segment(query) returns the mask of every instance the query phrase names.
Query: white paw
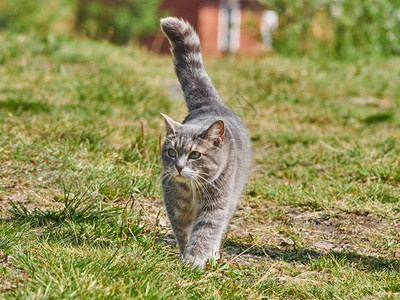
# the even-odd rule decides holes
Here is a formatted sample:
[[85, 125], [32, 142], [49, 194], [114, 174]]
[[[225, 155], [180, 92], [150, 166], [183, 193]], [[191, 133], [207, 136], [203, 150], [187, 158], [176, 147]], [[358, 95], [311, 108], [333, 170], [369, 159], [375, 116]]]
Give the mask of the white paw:
[[216, 261], [220, 259], [220, 252], [218, 247], [217, 249], [213, 249], [211, 255], [212, 258]]

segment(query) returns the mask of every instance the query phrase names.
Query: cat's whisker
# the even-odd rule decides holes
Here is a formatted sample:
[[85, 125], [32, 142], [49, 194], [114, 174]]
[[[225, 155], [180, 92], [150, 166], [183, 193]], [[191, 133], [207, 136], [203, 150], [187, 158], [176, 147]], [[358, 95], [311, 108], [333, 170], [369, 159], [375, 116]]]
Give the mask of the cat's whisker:
[[[209, 174], [208, 173], [199, 171], [198, 174], [201, 175], [208, 176]], [[219, 182], [221, 179], [218, 177], [213, 180], [215, 182]]]
[[165, 173], [162, 178], [161, 180], [163, 184], [169, 185], [168, 184], [171, 180], [172, 178], [170, 173], [168, 172], [169, 173]]
[[208, 185], [209, 183], [213, 188], [218, 189], [222, 186], [224, 186], [224, 181], [220, 178], [216, 178], [212, 180], [208, 179], [207, 181]]
[[167, 174], [164, 174], [162, 178], [162, 182], [163, 186], [167, 187], [172, 179], [172, 175], [171, 177], [170, 173], [165, 173]]
[[217, 186], [213, 183], [208, 180], [202, 176], [198, 174], [197, 173], [197, 177], [198, 177], [203, 180], [208, 184], [214, 188], [217, 188]]
[[170, 176], [170, 173], [166, 173], [162, 175], [161, 179], [162, 181], [169, 176]]
[[200, 179], [205, 181], [208, 184], [214, 188], [216, 188], [216, 186], [210, 182], [200, 175], [198, 174], [194, 174], [197, 176], [193, 177], [193, 178], [197, 184], [200, 188], [202, 192], [205, 197], [209, 202], [212, 201], [213, 198], [210, 193], [204, 185], [205, 184], [201, 182]]
[[197, 183], [201, 190], [204, 196], [208, 202], [213, 202], [213, 199], [211, 195], [207, 189], [200, 183], [198, 179], [194, 178], [195, 182]]

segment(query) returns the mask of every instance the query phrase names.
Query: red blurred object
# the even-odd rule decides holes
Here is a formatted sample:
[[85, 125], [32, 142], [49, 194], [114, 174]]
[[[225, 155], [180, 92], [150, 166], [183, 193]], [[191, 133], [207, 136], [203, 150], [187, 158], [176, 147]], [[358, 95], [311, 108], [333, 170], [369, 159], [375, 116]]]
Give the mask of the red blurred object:
[[[226, 53], [253, 54], [253, 55], [262, 53], [266, 49], [261, 40], [261, 24], [262, 14], [265, 9], [258, 1], [220, 0], [163, 0], [160, 9], [163, 14], [167, 13], [168, 15], [183, 18], [192, 24], [198, 33], [202, 44], [203, 55], [207, 56], [214, 55], [220, 55]], [[149, 37], [145, 40], [144, 44], [153, 51], [159, 53], [169, 53], [169, 45], [161, 32], [158, 32], [155, 36]]]

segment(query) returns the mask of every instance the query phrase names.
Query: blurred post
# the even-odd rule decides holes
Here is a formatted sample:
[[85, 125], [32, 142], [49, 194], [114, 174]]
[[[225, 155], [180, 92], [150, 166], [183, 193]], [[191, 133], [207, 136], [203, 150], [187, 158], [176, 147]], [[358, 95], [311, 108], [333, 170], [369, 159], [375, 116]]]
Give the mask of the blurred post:
[[279, 22], [279, 17], [277, 12], [272, 10], [267, 10], [262, 13], [261, 26], [261, 35], [262, 41], [266, 48], [266, 50], [272, 50], [273, 48], [273, 40], [272, 35], [274, 31], [278, 28]]

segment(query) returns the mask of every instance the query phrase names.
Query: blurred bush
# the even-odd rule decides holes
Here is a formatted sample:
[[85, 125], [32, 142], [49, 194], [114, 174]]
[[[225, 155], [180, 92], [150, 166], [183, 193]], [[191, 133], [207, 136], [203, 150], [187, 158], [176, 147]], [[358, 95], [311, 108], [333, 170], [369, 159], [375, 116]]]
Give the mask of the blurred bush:
[[400, 54], [400, 0], [299, 0], [260, 0], [269, 9], [277, 11], [280, 17], [280, 26], [275, 35], [274, 46], [278, 52], [288, 54], [309, 54], [323, 56], [327, 55], [339, 58], [352, 58], [367, 55], [383, 56]]
[[0, 0], [0, 29], [7, 29], [13, 31], [32, 32], [43, 35], [47, 35], [49, 32], [64, 34], [73, 30], [75, 20], [74, 16], [75, 12], [75, 0]]
[[159, 13], [158, 15], [159, 0], [80, 0], [78, 4], [77, 15], [77, 30], [84, 33], [88, 36], [94, 38], [105, 38], [119, 44], [123, 44], [129, 41], [132, 37], [135, 38], [157, 32], [159, 25]]
[[[269, 9], [277, 11], [280, 18], [280, 25], [274, 36], [274, 47], [279, 53], [294, 55], [301, 55], [328, 56], [338, 58], [351, 58], [369, 55], [383, 56], [400, 54], [400, 0], [259, 0]], [[92, 38], [107, 39], [115, 43], [122, 44], [126, 43], [131, 39], [136, 39], [142, 36], [150, 35], [158, 30], [159, 16], [158, 8], [161, 0], [4, 0], [0, 0], [0, 28], [16, 31], [33, 32], [40, 35], [74, 33], [82, 34]]]
[[12, 31], [33, 32], [40, 35], [45, 36], [51, 33], [58, 35], [76, 33], [86, 35], [92, 38], [104, 38], [119, 44], [127, 43], [130, 39], [149, 34], [157, 31], [159, 22], [159, 16], [158, 12], [159, 0], [148, 0], [144, 1], [140, 0], [0, 0], [0, 28], [7, 29]]

